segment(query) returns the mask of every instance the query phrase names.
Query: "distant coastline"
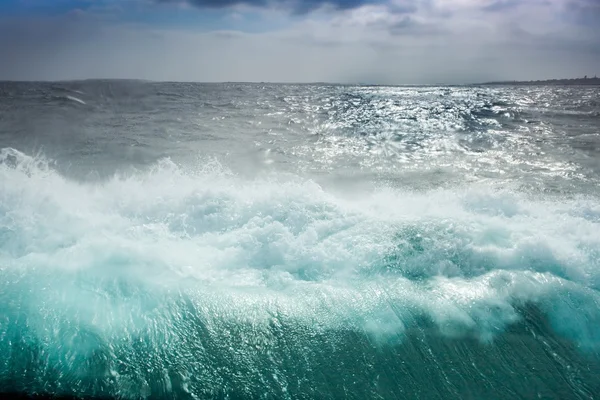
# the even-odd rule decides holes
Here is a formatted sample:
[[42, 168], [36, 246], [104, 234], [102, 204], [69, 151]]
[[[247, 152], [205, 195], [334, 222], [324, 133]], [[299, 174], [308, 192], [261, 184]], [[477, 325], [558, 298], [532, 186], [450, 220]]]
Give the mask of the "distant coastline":
[[541, 80], [531, 81], [502, 81], [488, 82], [482, 83], [479, 85], [517, 85], [524, 86], [547, 85], [579, 85], [592, 86], [596, 85], [600, 86], [600, 78], [595, 76], [591, 78], [586, 77], [582, 78], [562, 79]]

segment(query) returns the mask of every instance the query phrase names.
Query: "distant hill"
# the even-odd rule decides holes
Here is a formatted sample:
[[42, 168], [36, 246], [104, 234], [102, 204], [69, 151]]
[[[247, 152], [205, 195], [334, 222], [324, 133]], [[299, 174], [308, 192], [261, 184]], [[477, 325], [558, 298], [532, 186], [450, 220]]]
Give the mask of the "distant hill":
[[585, 78], [559, 79], [546, 80], [526, 81], [507, 81], [487, 82], [481, 84], [483, 85], [521, 85], [525, 86], [532, 85], [594, 85], [600, 85], [600, 78], [595, 77], [591, 78], [583, 77]]

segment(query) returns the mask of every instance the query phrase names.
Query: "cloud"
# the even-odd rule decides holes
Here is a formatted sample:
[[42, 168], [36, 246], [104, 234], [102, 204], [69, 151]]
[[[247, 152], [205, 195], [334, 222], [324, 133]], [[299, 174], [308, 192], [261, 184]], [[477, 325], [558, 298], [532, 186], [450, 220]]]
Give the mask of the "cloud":
[[302, 14], [323, 8], [332, 8], [338, 10], [344, 10], [356, 8], [364, 5], [378, 2], [378, 0], [153, 0], [158, 3], [167, 4], [188, 4], [200, 8], [216, 8], [220, 9], [238, 6], [245, 6], [263, 8], [269, 7], [289, 9], [299, 14]]
[[482, 8], [484, 11], [499, 12], [510, 9], [515, 8], [522, 4], [522, 0], [496, 0]]
[[600, 0], [569, 0], [565, 5], [565, 14], [573, 20], [574, 22], [600, 28]]
[[[502, 79], [538, 79], [600, 74], [600, 24], [591, 23], [598, 17], [596, 0], [522, 0], [520, 4], [485, 10], [497, 0], [389, 0], [385, 2], [344, 3], [343, 7], [330, 2], [330, 9], [316, 8], [309, 13], [290, 15], [289, 11], [271, 9], [273, 2], [258, 1], [266, 7], [258, 12], [234, 6], [241, 3], [232, 0], [218, 5], [222, 21], [209, 30], [190, 25], [177, 25], [182, 13], [205, 16], [198, 8], [178, 9], [177, 16], [170, 24], [117, 16], [124, 11], [115, 12], [111, 18], [99, 17], [88, 9], [57, 17], [26, 16], [0, 19], [0, 52], [6, 61], [0, 64], [0, 79], [35, 79], [134, 78], [155, 80], [210, 81], [365, 82], [387, 84], [432, 83], [460, 83]], [[162, 18], [164, 9], [154, 6], [144, 8], [144, 12], [155, 12]], [[259, 30], [243, 30], [248, 21], [265, 27]], [[327, 3], [315, 1], [311, 5]]]

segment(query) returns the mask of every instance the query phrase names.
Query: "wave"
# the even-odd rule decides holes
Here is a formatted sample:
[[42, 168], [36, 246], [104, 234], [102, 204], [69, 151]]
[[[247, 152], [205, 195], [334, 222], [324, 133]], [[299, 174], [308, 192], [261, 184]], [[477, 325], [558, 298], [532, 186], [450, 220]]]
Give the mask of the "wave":
[[69, 95], [63, 95], [57, 96], [55, 95], [51, 97], [62, 102], [68, 101], [78, 103], [83, 105], [87, 105], [87, 103], [83, 100], [77, 97]]
[[72, 96], [68, 95], [64, 97], [67, 99], [81, 104], [86, 105], [85, 101], [82, 100], [74, 96]]
[[[386, 372], [368, 361], [386, 358], [381, 349], [401, 345], [407, 360], [424, 362], [432, 350], [463, 359], [462, 368], [471, 368], [472, 357], [488, 357], [485, 352], [514, 351], [515, 342], [506, 336], [522, 325], [519, 347], [553, 358], [598, 355], [600, 312], [600, 208], [597, 197], [543, 198], [507, 190], [472, 187], [418, 192], [388, 187], [350, 196], [331, 192], [314, 182], [297, 177], [272, 176], [253, 180], [241, 179], [216, 162], [185, 168], [165, 159], [144, 171], [118, 175], [99, 183], [76, 182], [61, 176], [43, 156], [32, 157], [10, 148], [0, 150], [0, 300], [4, 310], [0, 323], [0, 382], [16, 390], [133, 398], [159, 396], [177, 391], [179, 397], [227, 397], [226, 387], [249, 399], [267, 385], [275, 390], [274, 397], [329, 397], [327, 393], [309, 392], [306, 382], [325, 384], [328, 356], [347, 364], [345, 372], [370, 378], [358, 392], [371, 397], [379, 390], [373, 378]], [[559, 361], [573, 373], [590, 373], [582, 365]], [[453, 339], [473, 341], [468, 350], [448, 345]], [[302, 363], [306, 383], [293, 382]], [[590, 389], [581, 384], [577, 388], [585, 395]]]

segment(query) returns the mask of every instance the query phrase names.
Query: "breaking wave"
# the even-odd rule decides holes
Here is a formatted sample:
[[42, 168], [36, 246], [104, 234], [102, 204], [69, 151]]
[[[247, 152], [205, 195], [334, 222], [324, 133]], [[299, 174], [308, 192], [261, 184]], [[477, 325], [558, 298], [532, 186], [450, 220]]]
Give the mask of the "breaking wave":
[[[47, 159], [6, 148], [0, 151], [0, 355], [0, 386], [17, 391], [129, 398], [335, 398], [340, 389], [357, 398], [391, 395], [426, 396], [428, 390], [451, 397], [470, 387], [474, 396], [544, 395], [591, 396], [600, 346], [600, 206], [596, 197], [547, 197], [482, 187], [413, 191], [390, 187], [347, 196], [298, 177], [272, 176], [252, 180], [240, 178], [215, 162], [185, 168], [165, 159], [143, 171], [118, 175], [101, 182], [77, 182], [60, 175]], [[501, 375], [530, 374], [535, 386], [508, 385]], [[461, 375], [478, 373], [486, 381], [461, 382]], [[552, 385], [558, 380], [570, 383], [556, 390]]]

